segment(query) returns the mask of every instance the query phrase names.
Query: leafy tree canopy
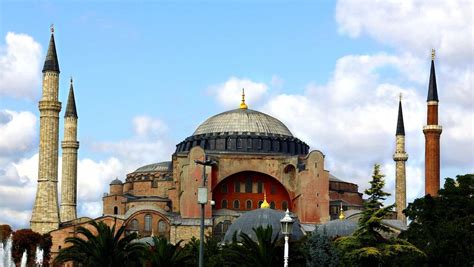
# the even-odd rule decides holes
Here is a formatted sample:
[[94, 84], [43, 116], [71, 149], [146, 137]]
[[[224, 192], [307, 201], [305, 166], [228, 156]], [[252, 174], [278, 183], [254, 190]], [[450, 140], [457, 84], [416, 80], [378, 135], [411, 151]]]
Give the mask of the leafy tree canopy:
[[448, 177], [445, 181], [444, 188], [440, 189], [437, 197], [431, 197], [429, 194], [424, 197], [416, 199], [413, 203], [410, 203], [404, 212], [411, 221], [412, 221], [407, 231], [401, 233], [400, 237], [404, 238], [415, 245], [427, 254], [430, 265], [459, 266], [474, 266], [474, 174], [457, 175], [456, 180]]
[[365, 209], [359, 221], [359, 227], [352, 236], [342, 237], [336, 240], [335, 244], [340, 256], [340, 266], [400, 266], [407, 265], [412, 266], [420, 263], [425, 259], [425, 254], [413, 245], [406, 241], [395, 238], [388, 239], [383, 237], [381, 233], [391, 231], [389, 228], [381, 223], [383, 218], [392, 210], [393, 205], [384, 207], [383, 202], [389, 194], [383, 191], [384, 183], [384, 176], [380, 171], [380, 166], [375, 164], [372, 179], [370, 183], [371, 187], [364, 192], [370, 197], [364, 204]]

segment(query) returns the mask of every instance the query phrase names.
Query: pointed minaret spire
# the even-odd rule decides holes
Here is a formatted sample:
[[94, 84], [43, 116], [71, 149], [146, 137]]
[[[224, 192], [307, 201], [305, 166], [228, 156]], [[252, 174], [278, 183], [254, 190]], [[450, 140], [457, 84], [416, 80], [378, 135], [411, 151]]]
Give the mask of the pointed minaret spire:
[[403, 213], [403, 211], [406, 207], [406, 162], [408, 158], [408, 155], [405, 150], [405, 135], [403, 118], [402, 105], [401, 101], [403, 96], [400, 93], [399, 103], [399, 107], [397, 124], [396, 137], [396, 145], [395, 152], [393, 158], [396, 164], [395, 174], [396, 178], [396, 192], [395, 196], [396, 204], [397, 219], [405, 223], [406, 225], [406, 217]]
[[73, 84], [73, 80], [71, 76], [70, 83], [70, 87], [69, 92], [66, 109], [65, 113], [65, 117], [71, 117], [78, 118], [76, 108], [74, 93]]
[[427, 101], [439, 101], [438, 97], [436, 79], [434, 62], [435, 58], [435, 51], [436, 50], [432, 49], [432, 55], [431, 66], [429, 84], [429, 88], [428, 92]]
[[396, 135], [405, 135], [404, 125], [403, 116], [402, 105], [401, 101], [402, 99], [402, 95], [400, 92], [399, 102], [398, 117], [397, 124]]
[[55, 72], [60, 73], [59, 65], [56, 51], [54, 35], [54, 25], [51, 25], [51, 36], [47, 53], [43, 69], [43, 74], [47, 71], [51, 71]]

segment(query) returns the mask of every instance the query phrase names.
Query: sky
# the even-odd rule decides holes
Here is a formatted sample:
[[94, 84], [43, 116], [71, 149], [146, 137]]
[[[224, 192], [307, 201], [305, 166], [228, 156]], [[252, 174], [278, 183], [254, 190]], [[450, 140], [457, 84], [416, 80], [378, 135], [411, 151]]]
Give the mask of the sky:
[[[313, 1], [141, 1], [0, 1], [0, 223], [7, 223], [17, 229], [28, 227], [37, 184], [39, 130], [38, 102], [41, 96], [42, 68], [50, 36], [50, 25], [54, 23], [56, 45], [61, 72], [59, 97], [64, 106], [60, 116], [60, 139], [62, 139], [63, 116], [71, 77], [73, 77], [78, 117], [78, 138], [80, 142], [78, 170], [78, 216], [98, 217], [102, 214], [102, 196], [113, 178], [124, 180], [127, 174], [146, 164], [170, 160], [176, 144], [192, 134], [199, 124], [211, 116], [239, 106], [241, 89], [245, 88], [248, 107], [269, 114], [284, 122], [294, 135], [325, 155], [325, 168], [339, 178], [358, 184], [361, 192], [367, 188], [374, 164], [379, 162], [386, 177], [386, 191], [394, 193], [395, 168], [393, 158], [399, 94], [402, 93], [407, 147], [407, 196], [409, 202], [424, 195], [424, 139], [422, 128], [426, 123], [426, 101], [432, 47], [436, 50], [436, 70], [439, 98], [439, 120], [444, 129], [441, 138], [441, 178], [474, 172], [474, 56], [473, 1], [444, 1], [367, 1], [361, 0]], [[386, 204], [394, 203], [392, 194]]]

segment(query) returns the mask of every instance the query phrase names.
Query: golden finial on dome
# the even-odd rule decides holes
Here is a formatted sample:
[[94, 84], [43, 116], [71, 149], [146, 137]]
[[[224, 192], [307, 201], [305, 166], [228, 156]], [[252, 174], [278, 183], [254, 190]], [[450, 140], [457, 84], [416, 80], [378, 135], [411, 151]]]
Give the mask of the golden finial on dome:
[[242, 100], [240, 106], [241, 109], [247, 109], [248, 107], [245, 102], [245, 95], [244, 88], [242, 88]]
[[435, 49], [432, 49], [431, 52], [431, 57], [433, 61], [435, 58]]
[[265, 209], [270, 208], [270, 205], [267, 201], [266, 197], [266, 193], [264, 190], [264, 200], [260, 206], [260, 208]]
[[345, 214], [344, 216], [342, 205], [342, 201], [340, 205], [340, 210], [339, 219], [341, 220], [345, 219]]

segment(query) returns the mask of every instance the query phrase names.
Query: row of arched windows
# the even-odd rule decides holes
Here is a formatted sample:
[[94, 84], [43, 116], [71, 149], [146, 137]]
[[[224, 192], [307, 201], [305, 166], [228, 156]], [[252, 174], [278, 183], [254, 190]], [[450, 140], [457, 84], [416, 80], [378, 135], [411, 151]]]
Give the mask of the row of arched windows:
[[[259, 208], [263, 202], [262, 200], [259, 201], [257, 207], [253, 207], [253, 203], [252, 200], [247, 200], [246, 199], [244, 208], [247, 210], [250, 210], [255, 208]], [[237, 209], [237, 210], [241, 209], [240, 201], [238, 200], [234, 200], [232, 203], [232, 209]], [[227, 209], [229, 208], [229, 204], [227, 200], [225, 199], [223, 199], [221, 203], [221, 208]], [[282, 210], [286, 210], [288, 207], [288, 203], [285, 199], [281, 202], [281, 206]], [[272, 201], [268, 204], [270, 204], [270, 208], [275, 209], [276, 205], [274, 201]]]
[[[152, 232], [152, 215], [148, 214], [144, 216], [144, 231]], [[167, 223], [163, 220], [159, 220], [158, 223], [158, 232], [160, 235], [164, 235], [167, 231]], [[133, 219], [130, 224], [130, 230], [133, 231], [139, 231], [139, 223], [137, 219]]]

